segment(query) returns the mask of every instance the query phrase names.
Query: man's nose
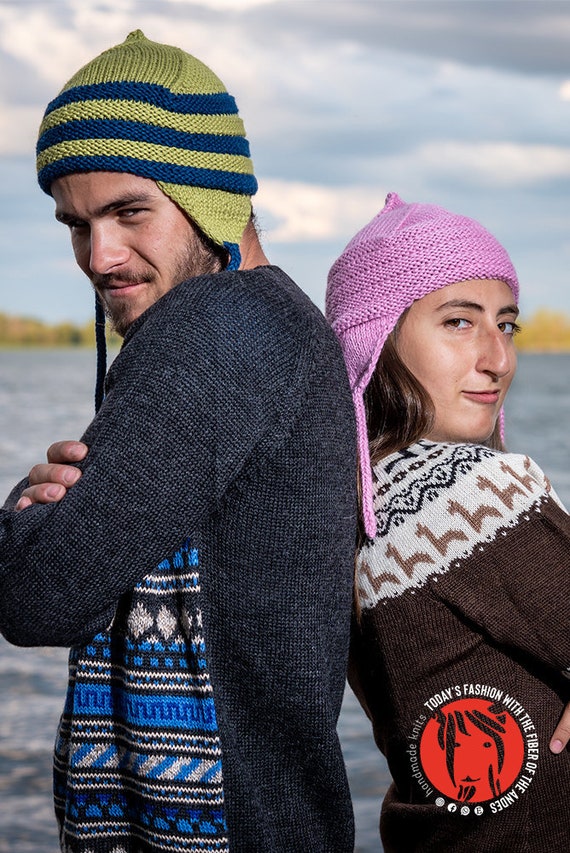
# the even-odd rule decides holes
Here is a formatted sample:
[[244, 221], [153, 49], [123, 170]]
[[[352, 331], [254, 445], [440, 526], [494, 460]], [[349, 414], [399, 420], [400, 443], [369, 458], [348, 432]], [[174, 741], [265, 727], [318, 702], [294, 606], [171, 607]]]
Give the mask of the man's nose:
[[94, 274], [103, 275], [111, 273], [113, 269], [125, 263], [129, 256], [129, 250], [116, 228], [109, 224], [103, 223], [98, 223], [91, 226], [90, 239], [90, 258], [89, 263], [90, 269]]

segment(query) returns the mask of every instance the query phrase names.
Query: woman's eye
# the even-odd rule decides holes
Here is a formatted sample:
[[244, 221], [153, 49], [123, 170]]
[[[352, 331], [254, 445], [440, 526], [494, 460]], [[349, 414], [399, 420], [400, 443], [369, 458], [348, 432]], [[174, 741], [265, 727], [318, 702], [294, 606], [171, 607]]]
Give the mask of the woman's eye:
[[468, 328], [469, 322], [462, 318], [454, 318], [446, 321], [445, 325], [449, 326], [453, 328], [459, 329]]
[[506, 321], [499, 324], [499, 328], [504, 334], [511, 335], [517, 334], [520, 330], [520, 326], [513, 321]]

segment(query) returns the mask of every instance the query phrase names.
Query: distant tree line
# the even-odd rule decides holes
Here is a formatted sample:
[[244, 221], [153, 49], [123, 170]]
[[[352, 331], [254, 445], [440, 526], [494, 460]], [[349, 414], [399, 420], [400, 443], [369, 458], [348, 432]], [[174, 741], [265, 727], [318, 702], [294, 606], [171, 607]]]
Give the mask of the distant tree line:
[[537, 352], [565, 352], [570, 351], [570, 318], [564, 314], [546, 309], [540, 309], [527, 320], [523, 318], [520, 322], [521, 328], [515, 339], [517, 347], [520, 351]]
[[[94, 322], [90, 321], [83, 325], [77, 325], [70, 322], [64, 322], [56, 324], [49, 324], [35, 318], [11, 316], [0, 312], [0, 347], [95, 347], [95, 335]], [[108, 329], [107, 338], [109, 345], [119, 345], [120, 338]]]
[[[67, 322], [48, 324], [38, 319], [12, 316], [0, 312], [0, 347], [95, 347], [94, 323], [90, 321], [82, 326]], [[563, 313], [540, 309], [527, 320], [522, 319], [520, 323], [522, 329], [516, 337], [517, 348], [522, 351], [535, 352], [570, 352], [570, 318]], [[107, 338], [109, 346], [120, 346], [120, 338], [107, 328]]]

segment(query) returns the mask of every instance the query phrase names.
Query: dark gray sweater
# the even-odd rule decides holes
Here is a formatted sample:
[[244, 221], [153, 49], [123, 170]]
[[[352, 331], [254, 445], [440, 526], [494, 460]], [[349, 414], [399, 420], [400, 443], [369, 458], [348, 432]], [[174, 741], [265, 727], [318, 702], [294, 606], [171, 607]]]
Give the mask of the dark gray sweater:
[[[352, 405], [340, 349], [320, 313], [285, 274], [273, 267], [195, 278], [174, 288], [132, 325], [108, 375], [105, 402], [83, 437], [90, 449], [79, 481], [60, 504], [0, 511], [0, 630], [12, 644], [71, 646], [70, 687], [56, 747], [56, 804], [64, 851], [172, 850], [347, 853], [353, 849], [352, 812], [336, 727], [343, 692], [348, 638], [355, 521], [355, 446]], [[18, 485], [6, 506], [11, 507], [24, 484]]]

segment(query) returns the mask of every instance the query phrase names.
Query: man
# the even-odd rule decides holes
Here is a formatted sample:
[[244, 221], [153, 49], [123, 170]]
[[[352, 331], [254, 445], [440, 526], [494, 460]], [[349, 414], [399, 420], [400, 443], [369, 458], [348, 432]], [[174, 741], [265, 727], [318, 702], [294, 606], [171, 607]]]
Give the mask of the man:
[[[99, 410], [82, 438], [89, 450], [80, 463], [81, 476], [60, 502], [44, 503], [37, 478], [21, 481], [0, 513], [0, 630], [14, 644], [71, 646], [69, 691], [55, 746], [55, 804], [63, 850], [70, 853], [179, 850], [279, 853], [279, 851], [353, 851], [352, 811], [336, 729], [347, 663], [356, 495], [353, 413], [342, 356], [323, 316], [280, 269], [268, 265], [251, 220], [251, 194], [256, 190], [249, 150], [233, 98], [198, 59], [172, 47], [151, 42], [139, 30], [82, 68], [47, 108], [38, 141], [38, 176], [41, 187], [55, 198], [56, 217], [68, 227], [79, 268], [91, 279], [99, 301], [125, 342], [109, 370]], [[60, 461], [72, 461], [85, 453], [83, 445], [64, 445]], [[49, 480], [67, 471], [56, 465], [39, 472]]]

